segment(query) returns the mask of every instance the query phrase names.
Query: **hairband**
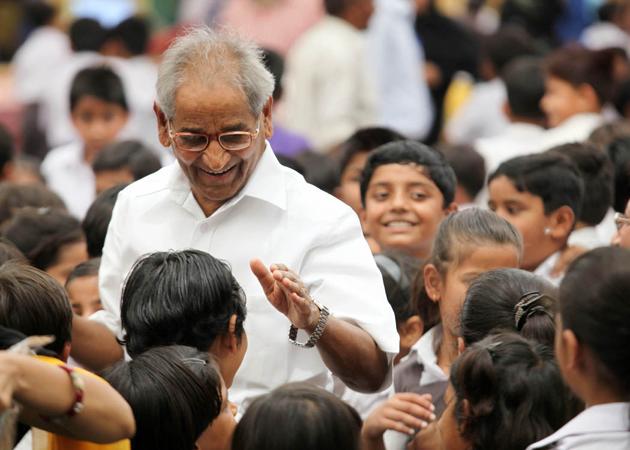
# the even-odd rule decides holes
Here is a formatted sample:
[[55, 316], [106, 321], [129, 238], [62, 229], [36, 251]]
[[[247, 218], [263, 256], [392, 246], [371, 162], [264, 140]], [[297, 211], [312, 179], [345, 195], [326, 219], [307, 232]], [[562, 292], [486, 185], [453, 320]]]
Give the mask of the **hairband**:
[[546, 304], [542, 302], [546, 296], [537, 291], [533, 291], [523, 295], [515, 306], [514, 309], [514, 314], [515, 326], [518, 331], [521, 331], [527, 319], [537, 313], [542, 313], [553, 319], [551, 315], [548, 311], [549, 303]]

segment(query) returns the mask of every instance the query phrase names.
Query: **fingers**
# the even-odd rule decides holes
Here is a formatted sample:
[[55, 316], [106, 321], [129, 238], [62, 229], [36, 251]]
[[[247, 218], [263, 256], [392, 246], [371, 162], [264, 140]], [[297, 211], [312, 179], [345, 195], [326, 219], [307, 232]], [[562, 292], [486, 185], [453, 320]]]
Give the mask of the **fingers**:
[[268, 296], [273, 292], [275, 283], [274, 276], [273, 278], [272, 274], [262, 262], [260, 259], [254, 259], [250, 261], [250, 268], [254, 274], [257, 278], [265, 294]]
[[[424, 398], [421, 402], [417, 399], [410, 401], [400, 397], [393, 397], [389, 402], [390, 407], [397, 412], [397, 415], [409, 416], [413, 417], [419, 421], [425, 422], [430, 422], [436, 419], [434, 412], [434, 406]], [[418, 394], [410, 394], [414, 396]]]

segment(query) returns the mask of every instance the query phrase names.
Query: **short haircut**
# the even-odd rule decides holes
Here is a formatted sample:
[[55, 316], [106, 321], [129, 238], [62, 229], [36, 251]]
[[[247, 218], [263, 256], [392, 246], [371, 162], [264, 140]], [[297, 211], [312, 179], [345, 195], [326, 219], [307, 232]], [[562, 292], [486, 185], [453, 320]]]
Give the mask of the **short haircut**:
[[557, 289], [546, 280], [530, 272], [519, 269], [506, 268], [492, 270], [479, 275], [469, 286], [461, 312], [460, 333], [467, 347], [494, 333], [501, 331], [509, 331], [516, 332], [526, 338], [534, 340], [547, 346], [552, 349], [554, 345], [555, 325], [554, 319], [557, 293]]
[[443, 145], [438, 147], [439, 151], [443, 154], [447, 162], [453, 169], [455, 173], [458, 185], [474, 200], [485, 185], [486, 173], [485, 160], [472, 146], [466, 145]]
[[278, 53], [270, 49], [263, 48], [263, 60], [266, 67], [272, 75], [274, 79], [274, 85], [273, 98], [274, 102], [279, 101], [283, 94], [283, 88], [282, 84], [285, 68], [285, 63], [283, 57]]
[[222, 383], [217, 365], [204, 353], [189, 347], [179, 346], [170, 346], [151, 349], [129, 361], [120, 362], [104, 374], [106, 379], [128, 402], [133, 412], [136, 422], [136, 432], [131, 441], [131, 449], [136, 450], [177, 449], [194, 449], [196, 441], [204, 431], [221, 412], [222, 394]]
[[6, 165], [13, 159], [15, 151], [14, 150], [14, 142], [12, 137], [7, 128], [0, 123], [0, 175], [1, 177]]
[[455, 394], [455, 418], [463, 439], [474, 449], [510, 449], [525, 448], [530, 444], [546, 437], [566, 423], [570, 417], [570, 397], [554, 358], [553, 351], [544, 345], [530, 341], [514, 333], [501, 333], [490, 336], [466, 349], [451, 367], [450, 378]]
[[611, 49], [597, 50], [589, 50], [579, 46], [568, 46], [556, 50], [546, 57], [545, 70], [548, 75], [558, 78], [569, 83], [576, 88], [584, 84], [590, 85], [594, 90], [599, 101], [602, 105], [611, 99], [613, 82], [612, 76], [615, 53]]
[[581, 174], [584, 185], [584, 193], [580, 211], [577, 220], [591, 226], [598, 225], [605, 217], [613, 202], [614, 190], [614, 168], [609, 156], [592, 145], [585, 143], [571, 143], [553, 147], [549, 152], [556, 152], [569, 158], [576, 166]]
[[21, 251], [10, 241], [4, 237], [0, 237], [0, 265], [1, 265], [8, 261], [12, 261], [25, 264], [28, 264], [28, 261]]
[[411, 256], [398, 252], [387, 251], [374, 256], [376, 264], [382, 275], [387, 298], [394, 312], [396, 323], [398, 326], [414, 315], [419, 315], [416, 304], [412, 298], [412, 294], [415, 280], [421, 265], [421, 261]]
[[79, 264], [71, 271], [66, 280], [65, 284], [66, 290], [71, 282], [78, 278], [94, 276], [98, 276], [99, 268], [100, 268], [101, 258], [92, 258], [87, 261], [83, 262]]
[[612, 142], [607, 148], [607, 152], [614, 166], [614, 199], [613, 206], [616, 212], [624, 213], [627, 203], [630, 198], [630, 137], [620, 138]]
[[492, 35], [484, 36], [481, 40], [481, 48], [482, 52], [491, 62], [498, 75], [514, 58], [536, 54], [536, 49], [533, 43], [533, 39], [522, 26], [507, 25], [500, 29]]
[[128, 275], [123, 288], [121, 304], [121, 320], [127, 351], [133, 357], [153, 347], [164, 345], [187, 345], [207, 352], [216, 338], [228, 332], [229, 322], [232, 315], [236, 315], [236, 335], [241, 336], [246, 313], [245, 295], [227, 264], [198, 249], [173, 252], [157, 252], [146, 255], [137, 261]]
[[543, 68], [541, 59], [532, 57], [521, 57], [508, 64], [504, 69], [501, 75], [505, 85], [506, 89], [508, 103], [511, 111], [514, 116], [536, 120], [542, 120], [546, 117], [539, 104], [545, 93], [545, 82]]
[[37, 28], [51, 23], [56, 14], [56, 7], [44, 0], [28, 0], [24, 2], [24, 11], [26, 20], [35, 28]]
[[37, 335], [51, 335], [55, 337], [55, 342], [45, 346], [59, 357], [63, 354], [64, 345], [71, 341], [72, 317], [72, 308], [63, 287], [53, 278], [41, 270], [15, 262], [10, 261], [0, 266], [0, 325], [17, 330], [28, 336]]
[[73, 111], [80, 100], [88, 96], [95, 97], [104, 102], [117, 105], [127, 111], [129, 110], [121, 78], [110, 68], [106, 66], [97, 66], [83, 69], [76, 74], [72, 82], [70, 90], [70, 110]]
[[2, 235], [16, 245], [34, 267], [44, 270], [57, 263], [62, 247], [66, 245], [84, 241], [84, 235], [78, 220], [64, 211], [42, 208], [37, 209], [31, 208], [25, 208], [13, 216], [4, 227]]
[[101, 256], [113, 209], [120, 191], [127, 187], [127, 184], [122, 184], [108, 189], [100, 193], [89, 208], [81, 224], [83, 230], [86, 238], [88, 255], [92, 258]]
[[11, 218], [16, 213], [23, 208], [27, 207], [56, 209], [65, 211], [66, 207], [62, 199], [55, 193], [43, 185], [22, 185], [8, 182], [4, 182], [0, 184], [0, 224], [3, 224]]
[[108, 38], [118, 39], [132, 56], [143, 55], [146, 51], [149, 39], [150, 30], [149, 29], [149, 24], [145, 18], [136, 16], [123, 20], [111, 30], [110, 29]]
[[305, 150], [294, 156], [295, 161], [304, 169], [304, 177], [307, 182], [332, 195], [332, 193], [337, 185], [337, 181], [339, 176], [336, 162], [328, 155], [309, 150]]
[[331, 393], [317, 387], [303, 383], [291, 383], [280, 387], [267, 394], [263, 395], [252, 402], [235, 429], [232, 446], [232, 450], [262, 450], [266, 449], [283, 450], [318, 450], [331, 449], [358, 450], [360, 446], [361, 419], [355, 410]]
[[105, 41], [106, 32], [99, 22], [93, 19], [87, 18], [83, 18], [73, 21], [68, 32], [72, 48], [76, 52], [88, 51], [99, 52]]
[[561, 155], [549, 153], [543, 153], [516, 157], [504, 162], [489, 176], [488, 185], [496, 178], [503, 176], [507, 177], [519, 192], [527, 192], [540, 198], [543, 202], [545, 214], [549, 214], [564, 206], [568, 206], [574, 212], [576, 219], [580, 216], [582, 200], [584, 193], [584, 185], [581, 175], [576, 167], [568, 158]]
[[127, 168], [133, 176], [134, 180], [138, 180], [150, 174], [155, 172], [161, 168], [161, 163], [159, 159], [146, 145], [139, 141], [133, 140], [126, 140], [112, 143], [107, 146], [97, 153], [92, 163], [92, 168], [95, 173], [106, 171], [110, 171], [121, 170]]
[[344, 13], [344, 12], [352, 2], [357, 0], [324, 0], [324, 7], [327, 14], [335, 16], [339, 16]]
[[365, 207], [365, 200], [370, 181], [376, 169], [381, 166], [390, 164], [409, 165], [414, 164], [422, 167], [427, 177], [433, 181], [440, 191], [443, 197], [443, 205], [446, 209], [453, 201], [457, 182], [455, 173], [442, 154], [430, 147], [415, 141], [406, 140], [392, 142], [379, 147], [370, 154], [362, 173], [360, 187], [362, 203]]
[[592, 131], [586, 142], [590, 143], [596, 147], [601, 151], [606, 152], [608, 146], [618, 139], [623, 138], [630, 138], [630, 123], [624, 119], [620, 119], [612, 122], [601, 125]]

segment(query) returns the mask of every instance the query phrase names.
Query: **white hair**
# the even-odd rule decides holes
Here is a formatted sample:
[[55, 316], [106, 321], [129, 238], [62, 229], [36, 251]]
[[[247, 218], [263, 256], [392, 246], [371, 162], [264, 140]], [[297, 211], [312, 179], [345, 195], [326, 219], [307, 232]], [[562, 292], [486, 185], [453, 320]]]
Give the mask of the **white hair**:
[[252, 114], [256, 116], [260, 114], [264, 105], [272, 94], [274, 87], [274, 78], [264, 65], [261, 50], [254, 44], [230, 32], [213, 30], [205, 26], [190, 29], [186, 34], [177, 38], [165, 52], [159, 68], [156, 87], [158, 105], [168, 118], [173, 118], [175, 111], [175, 96], [177, 90], [185, 80], [193, 76], [211, 85], [217, 81], [227, 83], [240, 90], [246, 97]]

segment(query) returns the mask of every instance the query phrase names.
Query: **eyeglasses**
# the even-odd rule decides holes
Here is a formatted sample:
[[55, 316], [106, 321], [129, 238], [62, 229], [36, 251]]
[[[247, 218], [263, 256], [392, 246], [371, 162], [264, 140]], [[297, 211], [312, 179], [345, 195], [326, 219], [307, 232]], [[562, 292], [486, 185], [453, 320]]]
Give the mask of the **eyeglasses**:
[[238, 151], [248, 148], [259, 134], [260, 126], [256, 128], [255, 132], [239, 131], [220, 133], [215, 135], [211, 134], [190, 132], [172, 132], [171, 125], [168, 121], [168, 133], [176, 148], [183, 151], [199, 153], [205, 151], [212, 139], [216, 137], [219, 144], [225, 151]]
[[626, 225], [630, 225], [630, 218], [620, 213], [615, 213], [614, 217], [614, 221], [617, 228], [618, 231]]

